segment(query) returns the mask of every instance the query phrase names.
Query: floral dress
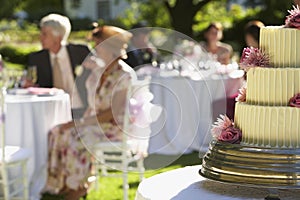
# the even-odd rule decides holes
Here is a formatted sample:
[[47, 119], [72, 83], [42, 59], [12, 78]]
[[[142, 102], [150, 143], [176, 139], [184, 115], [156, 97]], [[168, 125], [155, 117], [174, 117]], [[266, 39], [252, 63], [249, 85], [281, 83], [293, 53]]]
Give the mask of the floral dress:
[[[59, 125], [50, 130], [48, 141], [48, 179], [44, 191], [56, 194], [66, 189], [76, 190], [86, 185], [87, 179], [90, 174], [91, 168], [91, 162], [92, 152], [90, 151], [94, 144], [104, 141], [117, 141], [121, 139], [122, 133], [121, 129], [124, 111], [119, 111], [117, 116], [115, 116], [117, 123], [105, 123], [76, 127], [76, 124], [68, 128], [63, 128], [63, 125]], [[111, 69], [109, 75], [104, 76], [106, 72], [101, 72], [101, 76], [91, 75], [88, 79], [86, 84], [88, 89], [89, 103], [89, 107], [84, 117], [92, 116], [106, 109], [110, 108], [111, 101], [113, 92], [120, 91], [128, 88], [128, 87], [131, 82], [129, 73], [125, 72], [119, 64], [117, 62]], [[96, 77], [103, 77], [102, 81], [97, 81]]]

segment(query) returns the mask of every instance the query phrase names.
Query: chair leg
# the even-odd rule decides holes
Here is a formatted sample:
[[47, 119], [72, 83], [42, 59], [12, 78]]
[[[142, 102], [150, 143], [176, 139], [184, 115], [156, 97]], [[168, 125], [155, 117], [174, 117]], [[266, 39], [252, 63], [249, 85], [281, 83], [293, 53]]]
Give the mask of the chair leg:
[[107, 176], [108, 175], [107, 168], [104, 163], [102, 164], [101, 165], [101, 175], [103, 176]]
[[[106, 173], [106, 171], [103, 166], [105, 162], [104, 161], [103, 156], [104, 158], [104, 153], [101, 151], [97, 151], [96, 154], [96, 156], [94, 160], [95, 176], [96, 176], [95, 185], [95, 189], [98, 190], [99, 186], [99, 179], [101, 175], [104, 175], [104, 171], [103, 173], [104, 169]], [[101, 172], [98, 171], [102, 170], [101, 171]]]
[[23, 185], [24, 189], [23, 194], [24, 200], [29, 200], [29, 186], [27, 176], [27, 162], [23, 162], [22, 166], [23, 180]]
[[108, 175], [107, 168], [105, 164], [106, 163], [104, 158], [104, 154], [105, 154], [102, 150], [99, 154], [100, 162], [101, 175], [103, 176], [107, 176]]
[[99, 170], [99, 164], [97, 160], [95, 159], [93, 162], [93, 166], [94, 170], [93, 168], [94, 172], [94, 175], [96, 179], [95, 182], [95, 189], [98, 190], [99, 184], [99, 176], [100, 176], [99, 172], [100, 168]]
[[129, 187], [128, 182], [128, 174], [127, 170], [124, 170], [123, 173], [123, 198], [124, 200], [128, 200], [128, 191]]
[[2, 170], [2, 174], [3, 184], [2, 182], [3, 186], [3, 191], [5, 200], [10, 200], [9, 193], [9, 188], [8, 179], [9, 181], [8, 177], [8, 173], [7, 175], [8, 171], [6, 170], [9, 170], [5, 167], [4, 166]]
[[142, 159], [141, 159], [137, 161], [137, 165], [139, 172], [139, 179], [141, 182], [144, 178], [144, 171], [145, 173], [144, 162], [143, 164], [144, 160]]

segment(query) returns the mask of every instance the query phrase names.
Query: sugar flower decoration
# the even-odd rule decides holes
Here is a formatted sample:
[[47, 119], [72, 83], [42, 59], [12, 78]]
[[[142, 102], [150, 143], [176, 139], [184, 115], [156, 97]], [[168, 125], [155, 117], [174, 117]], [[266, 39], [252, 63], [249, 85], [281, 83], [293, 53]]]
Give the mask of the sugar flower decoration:
[[288, 11], [290, 15], [287, 16], [285, 22], [285, 27], [290, 28], [295, 28], [300, 29], [300, 10], [298, 4], [297, 6], [293, 6], [293, 9], [292, 10], [288, 10]]
[[236, 96], [236, 101], [239, 102], [245, 102], [246, 100], [246, 88], [247, 90], [246, 85], [242, 86], [239, 90], [239, 93], [237, 97]]
[[260, 50], [260, 49], [252, 47], [247, 47], [243, 49], [243, 51], [242, 56], [240, 60], [240, 67], [246, 71], [253, 67], [270, 67], [269, 62], [269, 56]]
[[240, 130], [238, 128], [234, 127], [234, 123], [225, 115], [220, 115], [220, 119], [219, 117], [213, 126], [212, 130], [212, 133], [213, 137], [219, 141], [226, 142], [233, 144], [239, 144], [242, 138], [242, 134]]
[[299, 93], [295, 95], [289, 100], [289, 104], [290, 106], [300, 108], [300, 93]]
[[238, 144], [240, 143], [242, 138], [242, 134], [240, 130], [237, 128], [232, 126], [230, 127], [229, 127], [222, 131], [221, 135], [218, 138], [219, 141], [225, 142], [233, 144]]

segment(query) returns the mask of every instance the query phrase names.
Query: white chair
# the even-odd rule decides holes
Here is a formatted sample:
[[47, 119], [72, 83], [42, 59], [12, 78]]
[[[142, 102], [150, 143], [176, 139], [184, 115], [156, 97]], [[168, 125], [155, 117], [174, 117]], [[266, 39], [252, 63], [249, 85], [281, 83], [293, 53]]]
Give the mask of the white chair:
[[30, 156], [30, 151], [26, 149], [21, 148], [18, 146], [7, 146], [5, 143], [5, 109], [4, 105], [5, 89], [1, 89], [1, 110], [0, 112], [2, 121], [0, 121], [1, 131], [0, 129], [1, 139], [0, 166], [1, 170], [0, 171], [0, 184], [2, 185], [3, 193], [3, 197], [0, 198], [7, 200], [16, 199], [29, 200], [29, 185], [27, 171], [27, 162]]
[[[122, 177], [123, 181], [123, 199], [126, 200], [128, 199], [128, 191], [129, 187], [128, 182], [128, 172], [138, 172], [139, 174], [140, 181], [143, 179], [145, 170], [144, 165], [144, 160], [145, 154], [140, 152], [147, 152], [148, 144], [150, 133], [150, 128], [148, 127], [142, 128], [137, 126], [134, 133], [130, 132], [129, 127], [130, 127], [129, 116], [129, 109], [125, 109], [124, 121], [123, 128], [122, 141], [118, 142], [101, 142], [95, 145], [93, 149], [95, 160], [93, 165], [95, 172], [96, 179], [96, 183], [95, 187], [98, 188], [98, 182], [100, 176], [107, 176]], [[128, 89], [127, 96], [127, 100], [132, 99], [131, 97], [134, 92], [134, 88], [138, 88], [137, 90], [142, 88], [137, 86], [142, 85], [144, 91], [144, 92], [150, 89], [145, 85], [143, 87], [144, 82], [140, 82], [139, 84], [135, 84], [132, 89]], [[134, 146], [139, 153], [132, 152]], [[117, 171], [121, 171], [121, 174], [113, 173]], [[129, 105], [129, 100], [126, 104]]]

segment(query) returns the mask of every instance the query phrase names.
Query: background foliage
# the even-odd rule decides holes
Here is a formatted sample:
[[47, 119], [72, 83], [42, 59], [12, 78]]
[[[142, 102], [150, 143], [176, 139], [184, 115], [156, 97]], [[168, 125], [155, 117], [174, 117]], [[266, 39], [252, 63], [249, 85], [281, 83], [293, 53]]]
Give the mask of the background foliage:
[[[281, 1], [267, 0], [188, 0], [127, 0], [130, 5], [127, 10], [114, 20], [106, 21], [99, 19], [99, 24], [107, 24], [119, 26], [129, 30], [133, 24], [141, 21], [146, 22], [149, 26], [173, 29], [189, 36], [197, 40], [203, 40], [203, 30], [207, 27], [210, 22], [217, 21], [221, 22], [224, 27], [224, 41], [231, 44], [236, 52], [240, 52], [245, 45], [244, 38], [243, 29], [246, 23], [251, 20], [258, 19], [268, 25], [278, 25], [283, 24], [288, 11], [292, 6], [292, 0]], [[38, 23], [41, 17], [51, 12], [65, 14], [63, 0], [45, 0], [41, 1], [33, 0], [0, 0], [1, 5], [0, 10], [0, 16], [2, 20], [0, 22], [0, 52], [6, 61], [13, 62], [26, 66], [26, 54], [39, 48], [38, 40], [39, 36], [38, 27]], [[87, 42], [86, 38], [92, 21], [89, 19], [71, 19], [72, 27], [73, 31], [70, 40], [74, 40], [83, 42]], [[16, 13], [22, 10], [28, 12], [28, 17], [21, 26], [16, 19]], [[111, 0], [117, 3], [121, 0]], [[245, 2], [239, 5], [237, 2]]]

